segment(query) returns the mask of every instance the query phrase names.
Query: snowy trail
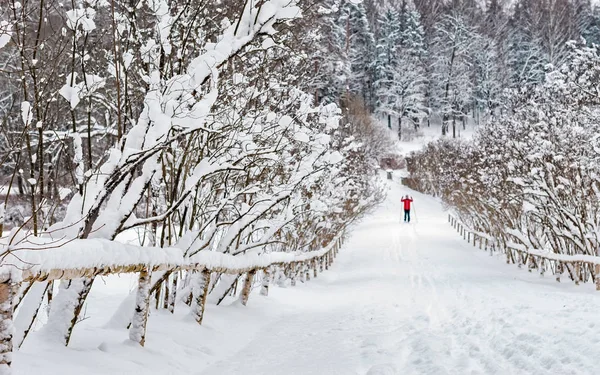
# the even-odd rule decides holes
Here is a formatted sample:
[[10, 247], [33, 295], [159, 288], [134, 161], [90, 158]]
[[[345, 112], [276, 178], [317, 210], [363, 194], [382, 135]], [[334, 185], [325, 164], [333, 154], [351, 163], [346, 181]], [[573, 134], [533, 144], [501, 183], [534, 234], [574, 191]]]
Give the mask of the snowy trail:
[[[373, 214], [357, 226], [331, 270], [308, 284], [286, 289], [273, 288], [272, 297], [288, 306], [289, 310], [272, 323], [262, 327], [245, 347], [200, 372], [204, 375], [233, 374], [344, 374], [549, 374], [595, 374], [595, 359], [600, 356], [600, 297], [590, 285], [575, 287], [572, 283], [558, 284], [550, 277], [543, 278], [503, 263], [501, 258], [494, 257], [467, 244], [452, 230], [439, 203], [432, 198], [392, 185], [386, 202]], [[408, 192], [415, 198], [416, 224], [400, 223], [400, 196]]]
[[[393, 182], [386, 202], [351, 230], [351, 235], [331, 268], [308, 283], [286, 288], [272, 287], [266, 299], [254, 291], [247, 307], [230, 300], [223, 306], [208, 305], [202, 327], [189, 318], [187, 306], [178, 305], [173, 316], [165, 311], [151, 311], [146, 346], [142, 348], [128, 341], [123, 323], [115, 325], [110, 319], [136, 282], [134, 273], [100, 279], [95, 285], [85, 309], [86, 319], [76, 327], [71, 345], [66, 348], [45, 339], [43, 334], [36, 332], [14, 356], [15, 374], [79, 375], [132, 374], [258, 375], [271, 374], [300, 375], [491, 374], [596, 374], [596, 359], [600, 357], [600, 295], [591, 284], [578, 286], [568, 281], [558, 284], [551, 275], [544, 278], [505, 263], [502, 256], [493, 257], [465, 242], [450, 226], [440, 204], [433, 198], [409, 191]], [[407, 192], [415, 198], [414, 224], [401, 223], [401, 196]]]

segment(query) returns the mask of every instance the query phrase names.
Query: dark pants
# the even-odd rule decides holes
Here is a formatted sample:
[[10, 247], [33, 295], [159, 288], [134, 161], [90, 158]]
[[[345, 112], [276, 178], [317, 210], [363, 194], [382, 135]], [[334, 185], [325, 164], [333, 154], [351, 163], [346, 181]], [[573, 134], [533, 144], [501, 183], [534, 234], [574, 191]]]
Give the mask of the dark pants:
[[410, 209], [405, 209], [404, 212], [404, 221], [406, 222], [410, 222]]

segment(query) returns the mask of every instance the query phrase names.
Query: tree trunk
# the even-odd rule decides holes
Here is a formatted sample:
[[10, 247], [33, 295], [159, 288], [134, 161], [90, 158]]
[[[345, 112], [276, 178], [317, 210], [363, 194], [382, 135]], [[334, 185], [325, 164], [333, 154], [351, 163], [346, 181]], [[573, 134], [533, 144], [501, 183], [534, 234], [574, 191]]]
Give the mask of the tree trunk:
[[269, 286], [271, 279], [271, 271], [268, 267], [263, 270], [263, 277], [260, 294], [264, 296], [268, 296]]
[[145, 343], [150, 297], [149, 293], [150, 287], [150, 275], [149, 270], [145, 269], [139, 272], [139, 281], [136, 299], [136, 304], [131, 327], [129, 333], [129, 338], [143, 347]]
[[256, 272], [255, 268], [247, 273], [246, 277], [242, 291], [240, 298], [241, 302], [246, 307], [249, 297], [252, 287], [254, 277], [256, 273]]
[[444, 114], [442, 118], [442, 136], [446, 136], [447, 132], [448, 122], [448, 115], [446, 114]]
[[193, 291], [193, 301], [192, 305], [191, 314], [196, 322], [201, 325], [202, 323], [210, 281], [210, 271], [204, 268], [197, 276], [196, 280], [191, 280], [194, 284]]
[[453, 123], [452, 121], [453, 127], [453, 136], [454, 140], [456, 137], [456, 119], [455, 115], [451, 116], [453, 117]]
[[178, 284], [178, 274], [177, 272], [173, 274], [173, 281], [171, 291], [169, 295], [169, 304], [168, 308], [169, 312], [174, 313], [175, 301], [176, 301]]
[[49, 284], [49, 286], [47, 290], [47, 313], [49, 316], [53, 298], [54, 290], [54, 280], [48, 282]]
[[398, 134], [399, 140], [402, 140], [402, 119], [400, 115], [398, 118]]
[[0, 375], [9, 375], [12, 373], [11, 369], [13, 345], [13, 286], [10, 278], [9, 278], [0, 283]]

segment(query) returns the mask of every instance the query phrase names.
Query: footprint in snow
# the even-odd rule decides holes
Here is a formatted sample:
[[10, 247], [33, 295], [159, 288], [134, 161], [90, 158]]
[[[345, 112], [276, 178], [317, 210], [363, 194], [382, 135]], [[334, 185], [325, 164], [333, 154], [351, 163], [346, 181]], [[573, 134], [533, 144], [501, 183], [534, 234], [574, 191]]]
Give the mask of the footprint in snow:
[[367, 375], [398, 375], [399, 373], [398, 369], [392, 364], [380, 364], [372, 366], [366, 374]]

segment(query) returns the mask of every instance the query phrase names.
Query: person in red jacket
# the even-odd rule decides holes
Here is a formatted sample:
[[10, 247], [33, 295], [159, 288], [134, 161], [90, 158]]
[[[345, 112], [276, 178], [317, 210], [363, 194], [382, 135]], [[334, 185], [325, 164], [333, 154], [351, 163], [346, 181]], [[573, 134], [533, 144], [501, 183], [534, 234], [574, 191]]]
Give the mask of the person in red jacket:
[[412, 197], [410, 197], [407, 195], [401, 199], [402, 204], [403, 202], [404, 208], [404, 222], [410, 222], [410, 214], [411, 204], [413, 201]]

